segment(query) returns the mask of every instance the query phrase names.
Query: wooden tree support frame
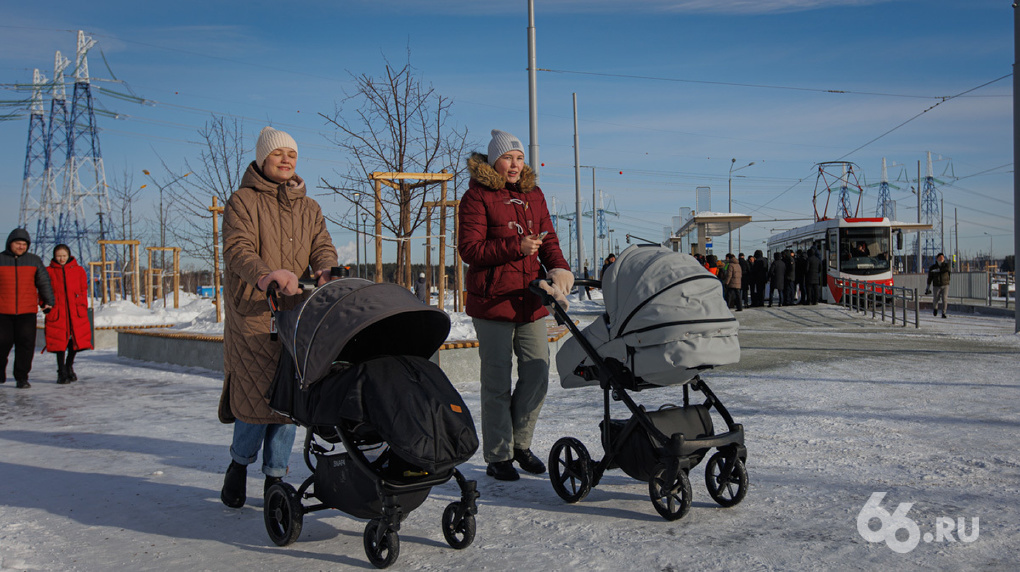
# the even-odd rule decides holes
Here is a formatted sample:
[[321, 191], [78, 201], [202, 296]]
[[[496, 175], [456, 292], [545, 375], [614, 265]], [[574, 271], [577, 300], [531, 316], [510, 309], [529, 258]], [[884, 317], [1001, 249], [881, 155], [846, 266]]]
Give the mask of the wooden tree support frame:
[[[453, 178], [453, 174], [444, 172], [437, 173], [372, 172], [368, 180], [374, 181], [375, 199], [375, 243], [376, 269], [375, 278], [376, 282], [382, 282], [382, 203], [381, 190], [383, 185], [396, 189], [400, 189], [401, 181], [419, 181], [414, 186], [419, 186], [438, 181], [441, 185], [441, 200], [437, 202], [426, 203], [426, 205], [438, 206], [441, 210], [440, 219], [440, 242], [439, 261], [440, 267], [438, 309], [444, 309], [446, 274], [445, 258], [446, 254], [446, 208], [455, 207], [454, 201], [447, 201], [447, 182]], [[459, 268], [460, 262], [460, 255], [455, 252], [455, 258]], [[410, 261], [410, 248], [407, 255]]]
[[[114, 261], [105, 261], [99, 262], [93, 261], [88, 263], [89, 267], [89, 273], [90, 295], [94, 280], [95, 272], [100, 272], [101, 290], [101, 303], [105, 304], [109, 298], [112, 299], [112, 292], [109, 291], [112, 281], [108, 279], [108, 274], [114, 273]], [[91, 295], [87, 297], [91, 301]]]
[[[459, 211], [460, 199], [451, 201], [431, 201], [423, 204], [427, 210], [426, 221], [426, 266], [431, 267], [431, 242], [432, 238], [431, 225], [433, 208], [439, 208], [440, 230], [440, 277], [438, 289], [440, 302], [438, 308], [443, 309], [443, 301], [445, 297], [445, 251], [446, 221], [447, 217], [446, 208], [452, 208], [452, 213], [454, 224], [454, 236], [459, 238]], [[463, 300], [460, 294], [463, 290], [462, 277], [462, 261], [454, 244], [454, 283], [456, 294], [454, 298], [454, 311], [462, 311]]]
[[[135, 305], [139, 305], [139, 268], [138, 247], [141, 241], [133, 240], [98, 240], [101, 251], [101, 260], [98, 264], [105, 269], [101, 274], [102, 288], [101, 303], [105, 304], [109, 299], [113, 300], [112, 281], [109, 276], [114, 270], [112, 269], [113, 261], [107, 261], [106, 254], [106, 245], [123, 245], [131, 247], [132, 285], [132, 300]], [[90, 273], [92, 268], [95, 263], [90, 263]], [[112, 268], [106, 268], [109, 263]]]
[[214, 267], [213, 271], [214, 281], [214, 304], [216, 311], [216, 323], [220, 323], [222, 319], [221, 297], [220, 293], [221, 287], [221, 272], [219, 256], [220, 251], [218, 223], [218, 216], [224, 212], [224, 207], [218, 205], [218, 196], [212, 196], [212, 205], [208, 210], [212, 213], [213, 231], [213, 247]]
[[161, 268], [155, 269], [152, 266], [152, 256], [154, 251], [171, 251], [173, 254], [173, 289], [174, 309], [179, 308], [179, 264], [181, 247], [146, 247], [148, 254], [148, 268], [146, 272], [146, 295], [147, 307], [151, 308], [153, 288], [153, 279], [157, 274], [159, 278], [158, 284], [159, 292], [159, 297], [163, 298], [163, 277], [165, 269]]

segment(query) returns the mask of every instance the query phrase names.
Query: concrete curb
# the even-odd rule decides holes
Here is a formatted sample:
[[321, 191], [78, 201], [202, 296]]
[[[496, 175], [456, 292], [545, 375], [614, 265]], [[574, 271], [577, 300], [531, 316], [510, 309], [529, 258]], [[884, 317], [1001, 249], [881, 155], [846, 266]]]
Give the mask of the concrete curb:
[[215, 371], [223, 372], [223, 337], [149, 330], [134, 329], [118, 331], [117, 356], [143, 361], [209, 369]]
[[[1016, 314], [1014, 308], [974, 305], [970, 304], [949, 303], [948, 306], [949, 313], [1003, 317], [1012, 317]], [[933, 307], [931, 302], [923, 302], [919, 305], [922, 311], [930, 311]]]
[[[223, 358], [223, 337], [218, 335], [204, 335], [163, 331], [156, 329], [122, 329], [117, 332], [117, 356], [143, 361], [191, 367], [200, 367], [220, 372], [224, 371]], [[441, 366], [451, 381], [476, 379], [480, 371], [479, 357], [476, 340], [445, 343], [432, 359]], [[550, 358], [554, 357], [565, 337], [566, 328], [550, 328]]]

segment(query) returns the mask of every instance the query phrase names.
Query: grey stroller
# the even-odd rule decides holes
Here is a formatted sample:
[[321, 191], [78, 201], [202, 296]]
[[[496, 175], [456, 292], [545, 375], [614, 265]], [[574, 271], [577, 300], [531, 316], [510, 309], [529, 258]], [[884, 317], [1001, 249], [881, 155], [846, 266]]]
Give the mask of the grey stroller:
[[[691, 507], [692, 495], [689, 473], [712, 449], [716, 450], [706, 465], [705, 481], [710, 496], [723, 507], [735, 506], [744, 498], [748, 487], [743, 430], [698, 374], [715, 366], [739, 361], [738, 324], [723, 299], [720, 281], [692, 257], [655, 246], [632, 246], [623, 252], [600, 280], [576, 280], [575, 285], [602, 288], [607, 311], [582, 331], [569, 318], [565, 310], [534, 281], [530, 288], [552, 306], [557, 320], [566, 325], [572, 334], [555, 356], [563, 388], [598, 386], [603, 390], [604, 416], [599, 426], [605, 457], [594, 463], [582, 441], [565, 436], [555, 443], [549, 455], [549, 473], [553, 489], [569, 504], [582, 500], [599, 482], [607, 470], [619, 468], [633, 478], [648, 483], [649, 495], [656, 511], [667, 520], [681, 519]], [[682, 385], [682, 405], [667, 404], [651, 411], [636, 403], [629, 393]], [[631, 415], [626, 419], [611, 418], [610, 401], [622, 401]], [[727, 430], [717, 434], [712, 418], [714, 413], [724, 421]], [[700, 392], [704, 401], [692, 404], [691, 391]]]

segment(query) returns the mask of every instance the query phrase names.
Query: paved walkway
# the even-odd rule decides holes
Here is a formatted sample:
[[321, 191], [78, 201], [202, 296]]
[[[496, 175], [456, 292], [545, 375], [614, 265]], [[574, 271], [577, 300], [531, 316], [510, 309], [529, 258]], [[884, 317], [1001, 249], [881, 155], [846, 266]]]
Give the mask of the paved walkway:
[[934, 316], [922, 309], [919, 328], [914, 327], [911, 312], [908, 326], [892, 325], [888, 318], [885, 322], [861, 313], [853, 313], [839, 306], [820, 304], [815, 306], [802, 306], [750, 308], [735, 314], [740, 322], [741, 362], [735, 366], [726, 366], [726, 370], [760, 370], [795, 361], [810, 362], [857, 356], [923, 354], [953, 352], [965, 357], [974, 357], [983, 354], [1016, 354], [1020, 337], [1013, 334], [1014, 322], [1012, 318], [950, 312], [947, 320]]

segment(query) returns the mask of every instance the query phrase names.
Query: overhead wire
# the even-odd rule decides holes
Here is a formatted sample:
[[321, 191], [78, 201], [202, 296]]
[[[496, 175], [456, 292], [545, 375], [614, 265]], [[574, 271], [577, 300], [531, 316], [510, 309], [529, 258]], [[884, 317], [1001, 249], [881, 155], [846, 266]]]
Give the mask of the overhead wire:
[[952, 96], [948, 96], [944, 98], [903, 122], [840, 157], [840, 160], [844, 159], [849, 156], [879, 140], [918, 118], [942, 104], [946, 102], [960, 97], [966, 94], [977, 90], [1012, 76], [1012, 72], [964, 91]]
[[926, 99], [946, 99], [960, 96], [935, 96], [862, 91], [828, 88], [814, 88], [790, 86], [717, 81], [688, 79], [613, 73], [541, 68], [535, 68], [538, 71], [561, 74], [569, 74], [620, 78], [698, 84], [766, 89], [800, 91], [831, 94], [860, 95], [886, 97]]

